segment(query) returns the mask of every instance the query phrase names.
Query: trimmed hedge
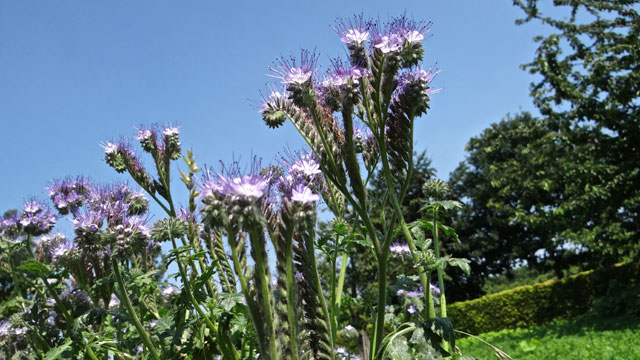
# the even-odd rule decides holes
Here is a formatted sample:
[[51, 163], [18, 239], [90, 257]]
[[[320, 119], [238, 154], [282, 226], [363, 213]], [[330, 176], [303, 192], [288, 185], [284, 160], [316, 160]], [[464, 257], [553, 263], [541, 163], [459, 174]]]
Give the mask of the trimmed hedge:
[[607, 268], [587, 271], [559, 280], [550, 280], [539, 284], [522, 286], [468, 301], [455, 303], [448, 306], [448, 316], [451, 320], [455, 329], [474, 334], [478, 334], [510, 328], [525, 327], [542, 324], [559, 317], [568, 318], [583, 314], [589, 310], [594, 299], [606, 295], [610, 288], [610, 284], [615, 284], [622, 287], [637, 286], [640, 278], [640, 265], [633, 263], [626, 263]]

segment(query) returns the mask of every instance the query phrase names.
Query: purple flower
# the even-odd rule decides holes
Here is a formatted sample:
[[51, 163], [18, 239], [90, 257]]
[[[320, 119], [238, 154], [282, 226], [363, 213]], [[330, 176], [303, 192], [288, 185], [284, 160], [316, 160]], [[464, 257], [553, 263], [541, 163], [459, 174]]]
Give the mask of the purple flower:
[[72, 220], [74, 232], [81, 237], [90, 236], [95, 234], [99, 232], [104, 220], [104, 215], [99, 211], [91, 210], [83, 214], [79, 214]]
[[269, 67], [273, 74], [272, 77], [281, 79], [283, 84], [302, 85], [309, 82], [313, 74], [318, 57], [318, 55], [307, 50], [303, 50], [302, 49], [299, 64], [294, 57], [287, 59], [279, 58], [276, 62], [275, 67]]
[[138, 132], [135, 137], [136, 139], [140, 141], [144, 141], [148, 140], [152, 138], [154, 134], [151, 129], [140, 128]]
[[322, 173], [319, 164], [311, 154], [301, 155], [299, 160], [295, 162], [289, 167], [288, 172], [293, 175], [301, 175], [305, 177], [312, 177], [318, 175]]
[[362, 46], [364, 42], [368, 41], [370, 36], [369, 27], [371, 25], [367, 22], [361, 14], [348, 19], [343, 19], [341, 18], [337, 19], [336, 24], [333, 28], [340, 37], [341, 41], [349, 46]]
[[162, 296], [165, 298], [169, 298], [173, 296], [178, 295], [180, 292], [180, 290], [176, 287], [172, 285], [169, 285], [162, 290]]
[[74, 248], [74, 244], [69, 244], [65, 242], [61, 243], [56, 247], [51, 250], [51, 255], [52, 259], [54, 262], [58, 262], [67, 255], [68, 252]]
[[389, 31], [395, 33], [400, 34], [406, 42], [411, 44], [420, 42], [424, 40], [424, 35], [429, 31], [432, 24], [431, 22], [418, 21], [408, 18], [404, 15], [393, 19], [389, 25]]
[[163, 134], [166, 136], [177, 136], [179, 135], [179, 131], [178, 127], [166, 127], [165, 129], [164, 127]]
[[418, 311], [416, 307], [413, 305], [409, 305], [407, 309], [407, 312], [410, 314], [414, 314]]
[[236, 177], [227, 183], [227, 194], [251, 198], [259, 198], [263, 196], [265, 191], [265, 188], [269, 181], [270, 180], [259, 175], [250, 174], [242, 177]]
[[19, 219], [19, 223], [25, 233], [35, 236], [37, 236], [45, 234], [52, 230], [55, 225], [57, 219], [56, 215], [49, 210], [45, 205], [34, 200], [26, 202]]
[[104, 148], [105, 155], [110, 156], [108, 155], [114, 154], [117, 150], [117, 145], [111, 142], [107, 142], [103, 144], [100, 145]]
[[[410, 71], [400, 76], [399, 82], [400, 82], [399, 88], [400, 90], [404, 89], [407, 85], [415, 83], [419, 83], [423, 86], [428, 86], [439, 72], [431, 67], [430, 69], [426, 70], [422, 69]], [[433, 91], [431, 93], [438, 91], [439, 90]]]
[[350, 29], [343, 33], [340, 38], [343, 43], [350, 44], [361, 45], [369, 39], [369, 32], [365, 30], [365, 31], [358, 29]]
[[380, 50], [384, 54], [400, 51], [404, 42], [404, 38], [398, 34], [393, 33], [391, 34], [379, 36], [375, 39], [375, 43], [374, 47]]
[[60, 214], [65, 215], [81, 206], [91, 188], [91, 183], [81, 177], [79, 177], [74, 180], [68, 178], [60, 182], [56, 182], [48, 188], [49, 195], [56, 208]]
[[5, 236], [14, 236], [18, 234], [19, 228], [19, 219], [18, 214], [12, 214], [5, 217], [0, 218], [0, 235]]
[[299, 184], [292, 189], [291, 201], [298, 202], [305, 204], [315, 203], [319, 198], [319, 195], [313, 193], [309, 187]]

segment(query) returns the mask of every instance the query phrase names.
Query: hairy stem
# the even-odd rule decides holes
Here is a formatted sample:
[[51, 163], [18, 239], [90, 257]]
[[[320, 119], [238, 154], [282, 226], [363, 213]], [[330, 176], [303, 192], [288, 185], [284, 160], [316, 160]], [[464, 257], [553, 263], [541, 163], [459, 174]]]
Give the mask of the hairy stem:
[[116, 279], [118, 283], [120, 291], [120, 298], [122, 302], [124, 302], [126, 308], [129, 314], [132, 319], [137, 330], [142, 340], [146, 347], [149, 351], [154, 360], [161, 360], [159, 355], [146, 330], [140, 321], [131, 303], [127, 294], [126, 288], [119, 269], [120, 264], [117, 262], [115, 258], [112, 258], [112, 265]]

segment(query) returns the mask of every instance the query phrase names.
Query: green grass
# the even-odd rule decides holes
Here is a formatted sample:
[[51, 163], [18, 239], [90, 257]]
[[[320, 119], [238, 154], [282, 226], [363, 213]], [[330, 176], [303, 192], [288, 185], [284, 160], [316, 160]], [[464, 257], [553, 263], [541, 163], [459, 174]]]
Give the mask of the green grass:
[[[565, 360], [616, 359], [640, 359], [640, 319], [636, 316], [598, 317], [592, 315], [569, 320], [557, 320], [547, 325], [523, 329], [511, 329], [483, 334], [479, 337], [502, 350], [515, 359], [523, 360], [528, 359], [561, 359]], [[473, 338], [458, 339], [456, 343], [464, 355], [470, 355], [477, 359], [496, 359], [494, 353], [488, 346]]]

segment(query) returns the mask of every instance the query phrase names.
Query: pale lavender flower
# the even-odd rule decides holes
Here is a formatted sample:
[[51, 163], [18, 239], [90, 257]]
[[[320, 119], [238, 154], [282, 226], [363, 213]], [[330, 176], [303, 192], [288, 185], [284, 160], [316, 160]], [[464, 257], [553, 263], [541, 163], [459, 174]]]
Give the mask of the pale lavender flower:
[[228, 183], [227, 194], [231, 195], [235, 195], [243, 197], [254, 198], [259, 198], [263, 196], [265, 191], [265, 188], [269, 181], [270, 180], [259, 175], [250, 174], [242, 177], [237, 177], [232, 179]]
[[103, 144], [100, 145], [104, 148], [105, 155], [109, 155], [114, 154], [117, 150], [117, 145], [111, 142], [108, 142], [108, 141]]
[[153, 133], [151, 129], [142, 128], [141, 127], [135, 137], [137, 140], [141, 141], [145, 141], [151, 139], [153, 135]]
[[318, 57], [318, 55], [307, 50], [302, 50], [299, 63], [294, 57], [287, 59], [280, 58], [276, 60], [276, 63], [274, 67], [270, 67], [271, 72], [273, 73], [272, 77], [281, 79], [283, 84], [302, 85], [309, 82], [313, 74]]
[[424, 36], [428, 31], [429, 33], [432, 22], [417, 21], [409, 18], [405, 15], [392, 19], [388, 27], [390, 32], [401, 34], [405, 41], [411, 44], [420, 42], [424, 40]]
[[400, 34], [391, 33], [391, 34], [380, 36], [376, 38], [374, 47], [380, 50], [384, 54], [400, 51], [404, 42], [403, 38]]
[[299, 160], [293, 163], [288, 170], [292, 175], [302, 175], [306, 177], [312, 177], [318, 175], [322, 173], [319, 164], [311, 154], [301, 155]]
[[300, 184], [296, 186], [292, 189], [291, 201], [298, 202], [305, 204], [315, 203], [319, 198], [319, 195], [313, 193], [311, 189], [308, 187]]
[[362, 46], [365, 42], [369, 40], [370, 34], [369, 29], [370, 25], [369, 21], [365, 20], [361, 13], [350, 18], [337, 18], [335, 26], [332, 27], [340, 37], [340, 40], [348, 46]]
[[369, 39], [369, 31], [358, 29], [349, 29], [341, 35], [340, 40], [344, 43], [351, 45], [361, 45]]
[[413, 305], [409, 305], [407, 309], [407, 312], [412, 315], [416, 313], [417, 312], [418, 312], [417, 308]]
[[179, 131], [178, 127], [166, 127], [165, 129], [164, 127], [163, 134], [166, 136], [177, 136], [179, 135]]
[[169, 285], [162, 290], [162, 296], [165, 298], [169, 298], [173, 296], [178, 295], [180, 292], [178, 288], [172, 285]]
[[67, 255], [68, 252], [73, 249], [75, 244], [69, 244], [65, 242], [63, 242], [56, 247], [52, 249], [51, 254], [52, 260], [57, 263], [58, 262]]

